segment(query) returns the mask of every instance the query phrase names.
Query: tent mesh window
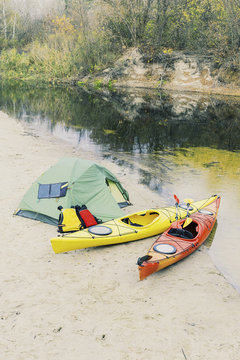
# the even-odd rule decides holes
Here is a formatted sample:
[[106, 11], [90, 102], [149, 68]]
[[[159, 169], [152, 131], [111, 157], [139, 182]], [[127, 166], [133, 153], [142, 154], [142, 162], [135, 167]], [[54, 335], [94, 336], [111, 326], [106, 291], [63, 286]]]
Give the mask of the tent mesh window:
[[46, 184], [39, 184], [38, 193], [38, 199], [54, 198], [63, 197], [65, 196], [68, 188], [68, 182], [60, 182], [62, 183]]

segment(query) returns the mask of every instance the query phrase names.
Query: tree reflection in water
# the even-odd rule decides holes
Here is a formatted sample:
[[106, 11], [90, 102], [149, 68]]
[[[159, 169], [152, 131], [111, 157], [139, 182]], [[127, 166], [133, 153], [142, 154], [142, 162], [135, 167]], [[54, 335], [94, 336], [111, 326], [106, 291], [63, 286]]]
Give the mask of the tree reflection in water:
[[42, 121], [49, 120], [52, 128], [58, 123], [62, 123], [65, 129], [72, 128], [79, 133], [79, 142], [86, 131], [94, 143], [102, 145], [105, 150], [139, 153], [152, 153], [172, 149], [205, 146], [217, 149], [224, 149], [232, 151], [240, 150], [239, 136], [240, 132], [240, 101], [230, 97], [216, 97], [192, 94], [191, 95], [163, 93], [155, 91], [129, 91], [115, 92], [102, 96], [98, 94], [91, 94], [80, 89], [62, 88], [37, 88], [18, 86], [2, 86], [0, 90], [0, 104], [1, 110], [26, 121], [31, 121], [37, 117]]

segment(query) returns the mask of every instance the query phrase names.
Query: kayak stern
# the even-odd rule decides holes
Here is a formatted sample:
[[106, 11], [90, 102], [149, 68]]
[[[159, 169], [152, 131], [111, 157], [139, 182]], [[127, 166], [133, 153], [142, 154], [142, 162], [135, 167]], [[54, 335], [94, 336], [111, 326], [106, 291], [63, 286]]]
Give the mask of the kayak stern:
[[142, 280], [143, 280], [150, 275], [158, 271], [159, 262], [154, 262], [152, 263], [145, 263], [144, 265], [140, 265], [138, 266], [139, 272], [139, 279]]

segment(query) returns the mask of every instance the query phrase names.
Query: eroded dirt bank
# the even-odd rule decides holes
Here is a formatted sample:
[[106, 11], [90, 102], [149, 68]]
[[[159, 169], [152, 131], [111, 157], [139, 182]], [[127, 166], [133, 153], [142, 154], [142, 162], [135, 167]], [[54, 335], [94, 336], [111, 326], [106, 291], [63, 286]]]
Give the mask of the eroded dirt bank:
[[218, 67], [216, 62], [208, 55], [187, 54], [180, 52], [162, 53], [153, 57], [143, 54], [138, 48], [132, 48], [127, 50], [125, 54], [116, 61], [114, 65], [97, 74], [88, 76], [82, 79], [80, 83], [82, 85], [86, 84], [92, 86], [100, 88], [105, 86], [119, 88], [119, 87], [130, 88], [143, 88], [164, 89], [178, 91], [186, 91], [216, 94], [240, 96], [240, 78], [239, 73], [240, 69], [224, 68]]

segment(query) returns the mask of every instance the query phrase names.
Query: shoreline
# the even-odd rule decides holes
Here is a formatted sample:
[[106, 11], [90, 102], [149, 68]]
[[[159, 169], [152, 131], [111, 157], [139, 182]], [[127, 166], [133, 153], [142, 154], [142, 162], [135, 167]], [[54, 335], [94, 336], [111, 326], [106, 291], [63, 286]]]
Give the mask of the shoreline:
[[184, 72], [182, 75], [183, 78], [175, 84], [172, 80], [165, 83], [164, 85], [154, 78], [150, 78], [142, 77], [138, 78], [137, 74], [113, 79], [103, 72], [101, 73], [97, 73], [79, 78], [59, 79], [61, 80], [55, 79], [52, 81], [47, 82], [44, 80], [39, 82], [39, 77], [35, 80], [21, 79], [15, 79], [1, 80], [2, 84], [6, 83], [7, 84], [17, 85], [46, 87], [46, 86], [69, 87], [77, 89], [82, 89], [91, 92], [105, 93], [106, 91], [113, 92], [117, 90], [127, 90], [132, 89], [136, 91], [145, 90], [150, 90], [164, 92], [197, 94], [205, 96], [214, 96], [233, 97], [240, 98], [240, 87], [233, 85], [206, 84], [200, 83], [194, 80], [194, 76], [188, 74], [188, 78], [184, 80]]
[[112, 171], [129, 193], [133, 206], [126, 208], [125, 212], [130, 213], [140, 209], [167, 205], [160, 197], [132, 178], [128, 183], [129, 174], [107, 159], [101, 159], [90, 151], [76, 147], [66, 141], [55, 138], [50, 134], [42, 138], [27, 124], [21, 123], [0, 111], [1, 171], [1, 216], [2, 220], [1, 273], [1, 294], [0, 298], [1, 320], [0, 352], [4, 359], [22, 360], [31, 359], [74, 359], [88, 360], [92, 358], [107, 360], [113, 357], [119, 360], [141, 360], [147, 357], [152, 360], [159, 359], [168, 360], [171, 352], [171, 360], [188, 359], [194, 360], [203, 359], [213, 360], [217, 357], [221, 360], [226, 359], [237, 360], [240, 352], [240, 332], [239, 327], [240, 297], [238, 292], [230, 285], [213, 264], [207, 250], [204, 246], [181, 262], [151, 276], [143, 281], [138, 281], [137, 257], [144, 255], [152, 243], [154, 238], [146, 239], [130, 243], [80, 250], [63, 254], [54, 254], [49, 239], [58, 232], [55, 227], [39, 222], [12, 215], [30, 185], [39, 175], [62, 157], [69, 156], [80, 156], [95, 161]]
[[176, 93], [195, 93], [203, 95], [229, 96], [234, 97], [240, 97], [240, 89], [236, 88], [231, 89], [231, 88], [224, 87], [220, 87], [204, 89], [200, 89], [184, 87], [178, 86], [180, 87], [173, 87], [169, 86], [161, 87], [153, 86], [151, 86], [145, 82], [143, 84], [132, 86], [131, 85], [131, 82], [126, 82], [130, 85], [113, 85], [114, 89], [127, 89], [131, 88], [140, 89], [152, 90], [165, 91]]

